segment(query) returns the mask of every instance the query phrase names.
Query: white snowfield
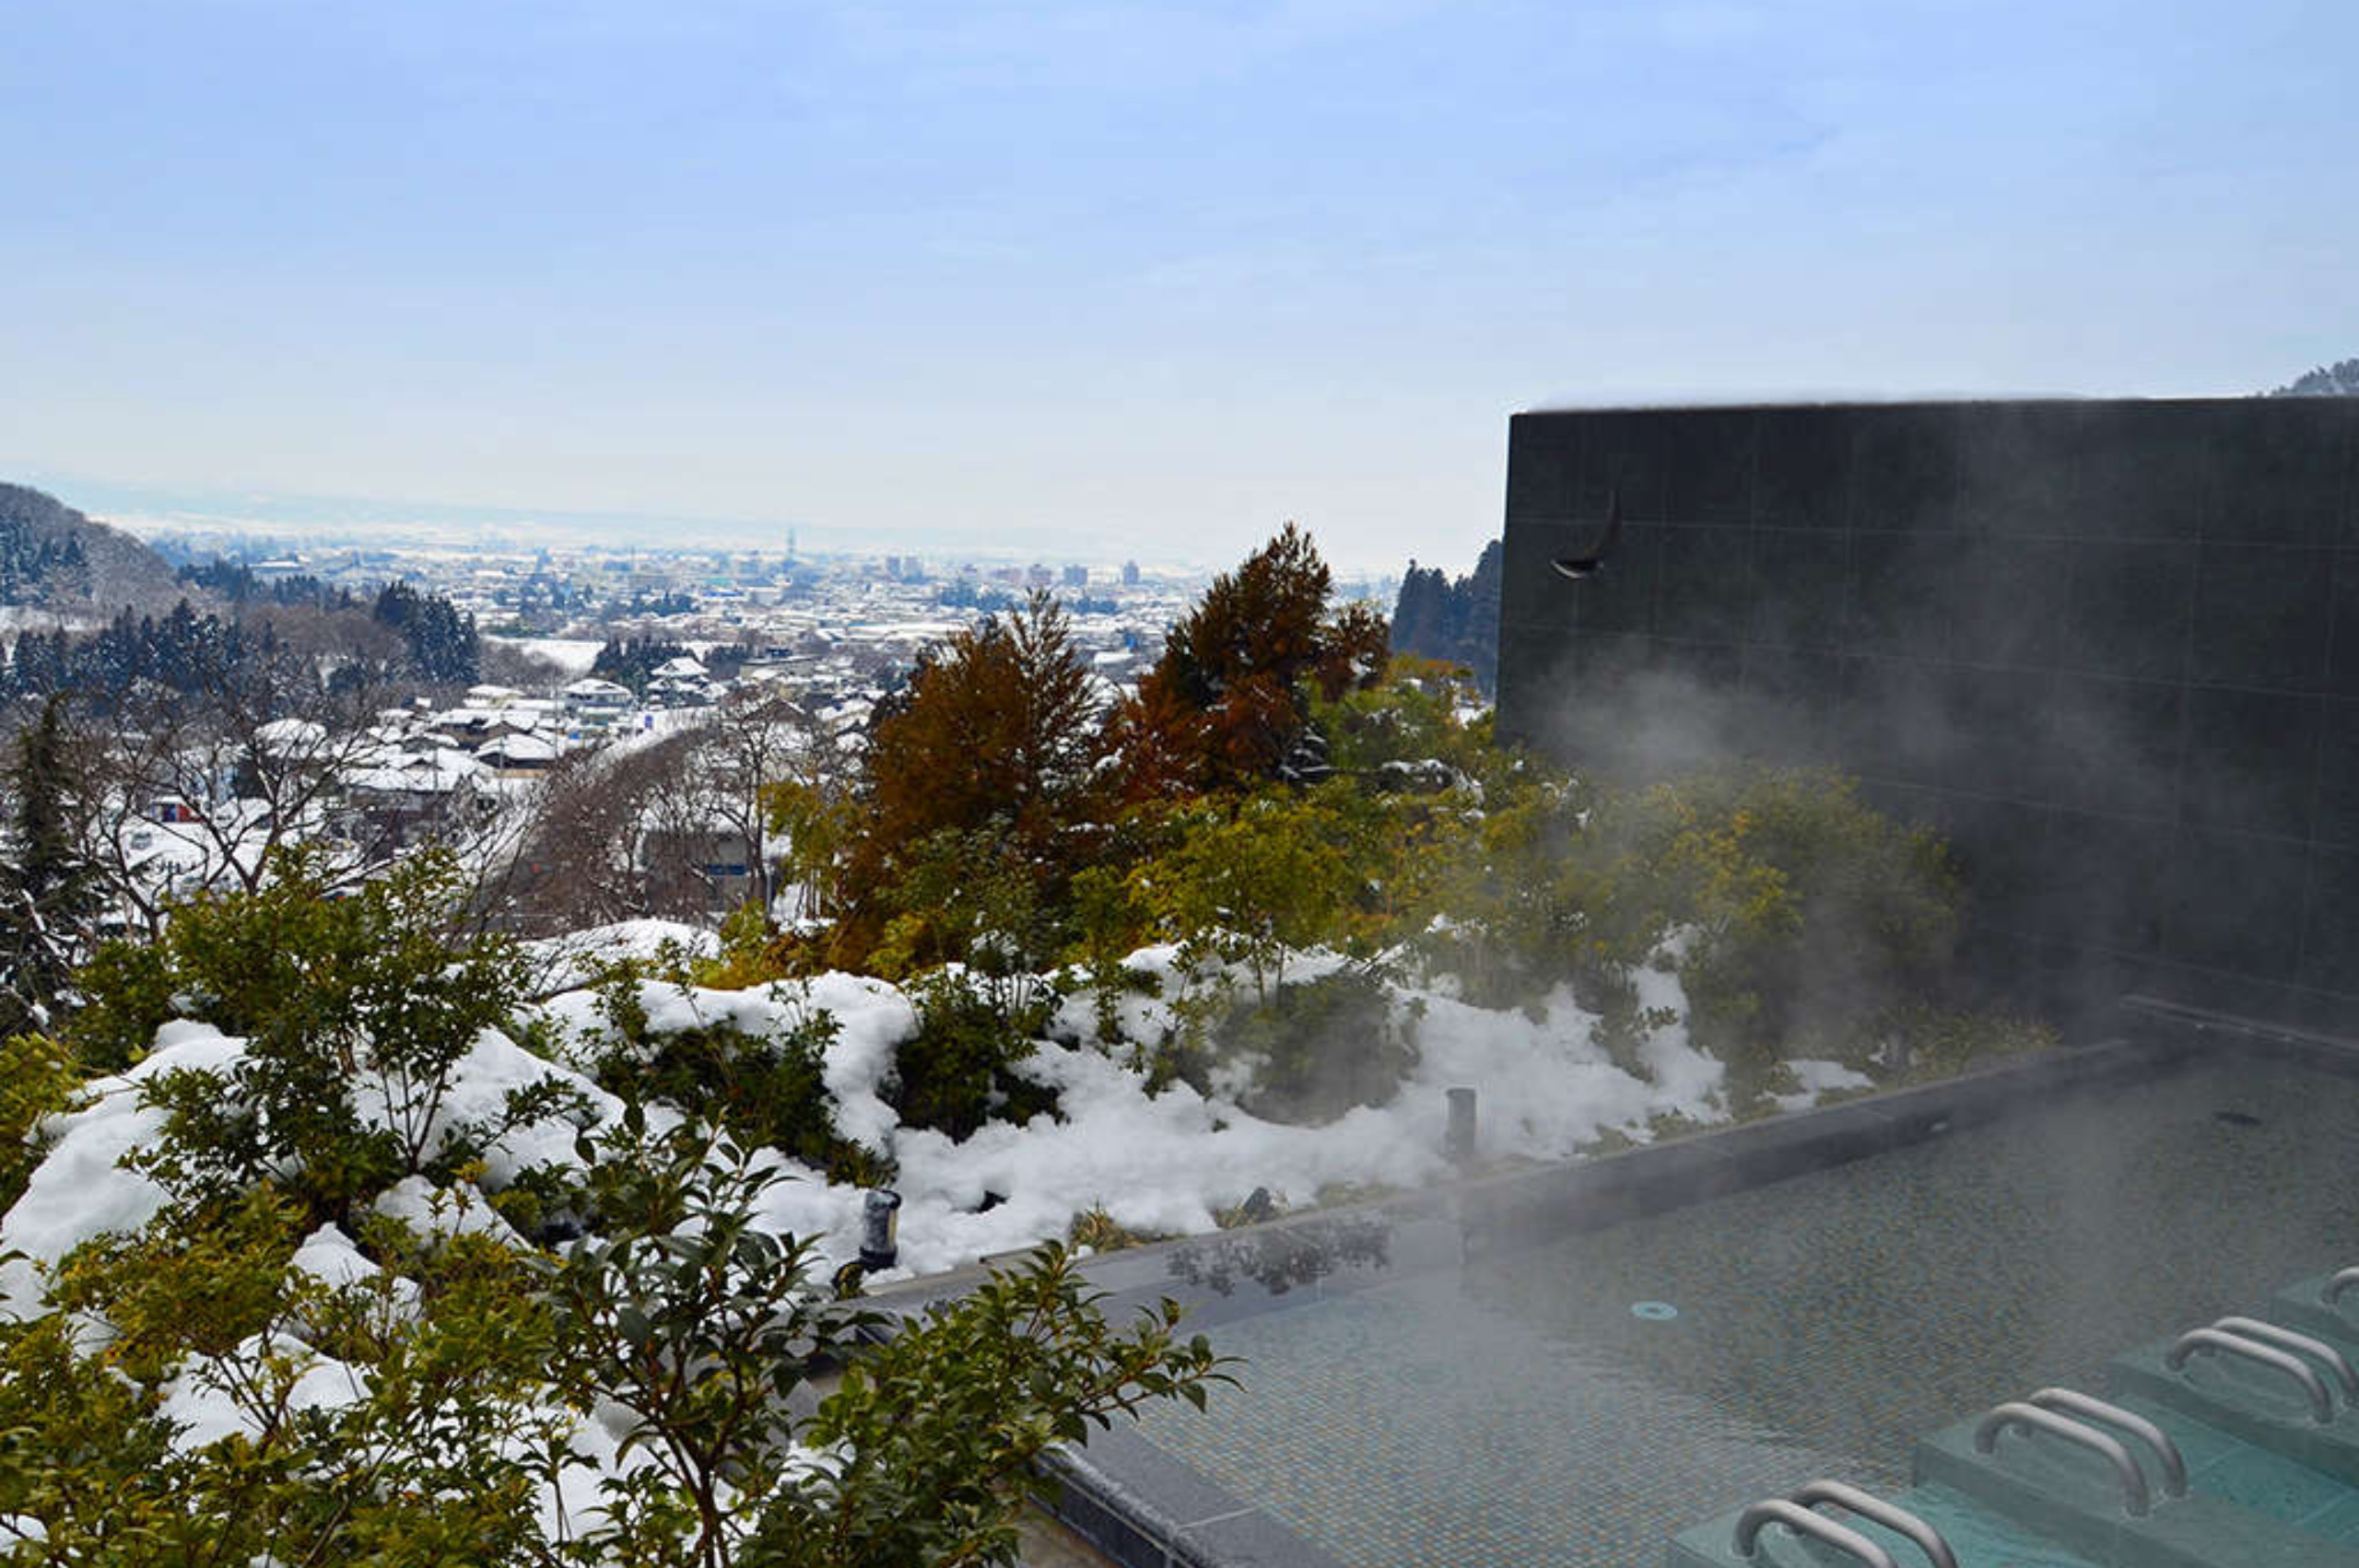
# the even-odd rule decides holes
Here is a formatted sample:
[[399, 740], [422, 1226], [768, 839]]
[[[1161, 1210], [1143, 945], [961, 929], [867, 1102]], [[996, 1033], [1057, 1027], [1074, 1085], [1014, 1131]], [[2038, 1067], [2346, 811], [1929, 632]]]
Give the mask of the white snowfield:
[[[1723, 1117], [1721, 1064], [1690, 1044], [1684, 1021], [1657, 1028], [1638, 1047], [1649, 1079], [1623, 1071], [1593, 1038], [1597, 1022], [1561, 989], [1533, 1012], [1480, 1010], [1432, 990], [1398, 989], [1394, 1007], [1419, 1005], [1416, 1067], [1389, 1105], [1357, 1108], [1324, 1126], [1285, 1125], [1246, 1114], [1232, 1096], [1176, 1084], [1151, 1094], [1127, 1044], [1097, 1042], [1086, 994], [1067, 1000], [1045, 1039], [1019, 1071], [1058, 1091], [1060, 1112], [1020, 1126], [995, 1119], [963, 1142], [900, 1123], [885, 1096], [897, 1046], [917, 1027], [910, 998], [881, 979], [833, 974], [737, 992], [636, 981], [653, 1035], [726, 1022], [758, 1041], [805, 1026], [823, 1012], [834, 1024], [822, 1074], [836, 1130], [898, 1162], [900, 1266], [881, 1279], [937, 1271], [1064, 1235], [1075, 1214], [1097, 1209], [1135, 1232], [1202, 1233], [1259, 1187], [1298, 1208], [1332, 1188], [1416, 1188], [1449, 1171], [1440, 1151], [1446, 1089], [1476, 1089], [1484, 1154], [1557, 1160], [1609, 1129], [1644, 1141], [1650, 1118], [1671, 1113], [1702, 1122]], [[84, 1105], [44, 1124], [51, 1146], [24, 1194], [0, 1223], [0, 1251], [22, 1254], [0, 1268], [0, 1313], [20, 1317], [43, 1310], [38, 1269], [105, 1233], [135, 1232], [163, 1207], [164, 1193], [119, 1161], [158, 1138], [163, 1117], [140, 1104], [141, 1085], [175, 1068], [230, 1071], [245, 1044], [185, 1020], [159, 1030], [154, 1050], [129, 1072], [94, 1083]], [[576, 989], [537, 1006], [568, 1060], [544, 1060], [498, 1031], [485, 1031], [456, 1070], [441, 1124], [488, 1117], [510, 1090], [549, 1077], [579, 1090], [600, 1122], [621, 1110], [581, 1069], [615, 1040], [600, 992]], [[863, 1192], [769, 1153], [792, 1178], [769, 1189], [763, 1216], [778, 1231], [815, 1236], [829, 1268], [857, 1255]], [[415, 1176], [382, 1195], [377, 1208], [408, 1221], [424, 1240], [458, 1227], [519, 1240], [477, 1190], [438, 1190]], [[483, 1188], [496, 1192], [534, 1164], [573, 1164], [576, 1126], [554, 1119], [505, 1135], [484, 1160]], [[201, 1364], [176, 1376], [164, 1404], [192, 1447], [238, 1430], [242, 1418]], [[305, 1240], [293, 1266], [332, 1285], [367, 1284], [380, 1270], [332, 1225]], [[358, 1398], [365, 1375], [295, 1344], [273, 1345], [305, 1368], [297, 1396], [307, 1402]], [[578, 1523], [617, 1437], [591, 1418], [574, 1440], [587, 1468], [562, 1486], [563, 1504]], [[569, 958], [640, 951], [670, 933], [643, 923], [590, 936]], [[1686, 1003], [1674, 975], [1649, 967], [1637, 973], [1641, 1005], [1683, 1021]], [[1796, 1103], [1868, 1081], [1833, 1063], [1798, 1063]], [[1126, 1036], [1153, 1041], [1171, 1016], [1163, 1001], [1128, 995], [1120, 1007]], [[1142, 951], [1130, 963], [1176, 984], [1176, 958], [1169, 948]], [[391, 1113], [362, 1077], [353, 1091], [361, 1117], [381, 1123]], [[1334, 967], [1339, 960], [1314, 954], [1291, 960], [1295, 978]]]

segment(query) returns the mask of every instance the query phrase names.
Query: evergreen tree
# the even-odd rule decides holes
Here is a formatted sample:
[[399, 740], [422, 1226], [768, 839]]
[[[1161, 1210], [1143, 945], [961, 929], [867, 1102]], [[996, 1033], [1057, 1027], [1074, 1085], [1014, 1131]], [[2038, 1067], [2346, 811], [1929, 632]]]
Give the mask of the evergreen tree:
[[1421, 568], [1413, 561], [1403, 579], [1391, 625], [1391, 650], [1463, 666], [1473, 674], [1477, 685], [1486, 694], [1495, 690], [1497, 657], [1497, 626], [1502, 575], [1502, 545], [1496, 540], [1487, 544], [1473, 574], [1451, 582], [1438, 568]]
[[911, 863], [937, 836], [982, 836], [995, 844], [994, 860], [1010, 857], [1039, 883], [1068, 875], [1078, 848], [1073, 826], [1086, 816], [1104, 740], [1088, 673], [1061, 608], [1045, 591], [1033, 593], [1021, 612], [986, 618], [927, 654], [905, 688], [878, 710], [865, 760], [860, 838], [851, 848], [849, 883], [857, 907], [846, 928], [863, 942]]
[[2359, 396], [2359, 357], [2309, 370], [2288, 384], [2274, 389], [2270, 395], [2277, 397], [2294, 396]]
[[480, 667], [480, 642], [473, 618], [462, 614], [450, 601], [393, 582], [381, 591], [372, 612], [375, 619], [397, 631], [404, 640], [414, 673], [428, 682], [459, 685], [476, 681]]
[[64, 719], [65, 696], [53, 693], [36, 721], [20, 731], [10, 782], [14, 797], [6, 859], [0, 861], [0, 1036], [42, 1026], [86, 946], [97, 904], [94, 871], [82, 854], [76, 819], [78, 802]]
[[1194, 609], [1170, 629], [1162, 657], [1111, 720], [1112, 746], [1122, 755], [1123, 791], [1134, 800], [1170, 798], [1204, 789], [1251, 788], [1264, 781], [1310, 782], [1324, 775], [1323, 741], [1311, 731], [1308, 713], [1312, 688], [1330, 700], [1380, 679], [1388, 637], [1385, 620], [1363, 603], [1329, 613], [1332, 576], [1307, 533], [1291, 523], [1235, 571], [1216, 578]]

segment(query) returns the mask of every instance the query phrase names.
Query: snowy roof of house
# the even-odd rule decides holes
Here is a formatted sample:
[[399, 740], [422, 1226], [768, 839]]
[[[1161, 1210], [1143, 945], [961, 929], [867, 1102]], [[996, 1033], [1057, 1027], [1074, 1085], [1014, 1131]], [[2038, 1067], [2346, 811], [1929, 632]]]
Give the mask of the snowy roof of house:
[[327, 739], [326, 727], [311, 720], [289, 718], [266, 722], [256, 729], [255, 739], [259, 744], [273, 751], [288, 752], [316, 748]]
[[503, 757], [511, 762], [554, 760], [559, 753], [560, 747], [553, 742], [534, 735], [518, 734], [489, 742], [478, 748], [475, 755], [477, 758], [487, 761]]
[[399, 760], [385, 759], [376, 765], [349, 770], [342, 777], [347, 789], [358, 791], [380, 793], [446, 793], [464, 781], [487, 771], [484, 764], [469, 753], [446, 747], [426, 755]]

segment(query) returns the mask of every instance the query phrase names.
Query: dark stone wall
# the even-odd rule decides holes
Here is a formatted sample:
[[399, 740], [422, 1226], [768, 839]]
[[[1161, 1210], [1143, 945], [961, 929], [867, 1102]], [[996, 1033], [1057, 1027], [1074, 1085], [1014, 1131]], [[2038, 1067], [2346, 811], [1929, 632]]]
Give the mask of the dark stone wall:
[[[1589, 770], [1641, 777], [1728, 755], [1836, 765], [1862, 778], [1872, 801], [1950, 835], [1972, 888], [1969, 948], [1979, 971], [2043, 1003], [2131, 991], [2335, 1030], [2359, 1025], [2359, 398], [1845, 404], [1522, 414], [1510, 422], [1499, 687], [1501, 730]], [[1576, 583], [1551, 571], [1549, 558], [1591, 548], [1616, 490], [1625, 530], [1602, 574]]]

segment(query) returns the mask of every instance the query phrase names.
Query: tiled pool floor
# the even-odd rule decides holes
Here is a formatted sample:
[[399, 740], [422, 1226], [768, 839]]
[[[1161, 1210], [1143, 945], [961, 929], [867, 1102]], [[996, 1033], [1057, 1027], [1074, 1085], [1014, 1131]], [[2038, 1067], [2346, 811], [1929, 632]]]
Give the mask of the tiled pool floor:
[[[1914, 1436], [2049, 1381], [2101, 1389], [2105, 1360], [2121, 1347], [2253, 1305], [2279, 1282], [2359, 1258], [2359, 1080], [2241, 1060], [2081, 1094], [1928, 1142], [1551, 1243], [1237, 1316], [1209, 1329], [1218, 1349], [1245, 1358], [1242, 1387], [1204, 1414], [1156, 1410], [1140, 1429], [1148, 1440], [1271, 1514], [1344, 1562], [1375, 1568], [1525, 1562], [1651, 1568], [1678, 1526], [1825, 1474], [1888, 1492], [1905, 1489]], [[1676, 1316], [1634, 1315], [1638, 1303], [1667, 1303]]]

